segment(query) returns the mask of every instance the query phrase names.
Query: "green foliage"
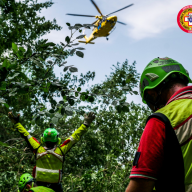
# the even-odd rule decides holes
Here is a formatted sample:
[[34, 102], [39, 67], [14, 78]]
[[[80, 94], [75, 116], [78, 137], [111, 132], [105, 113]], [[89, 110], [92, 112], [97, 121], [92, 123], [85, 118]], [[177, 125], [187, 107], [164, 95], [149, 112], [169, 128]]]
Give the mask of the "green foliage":
[[[66, 22], [72, 35], [65, 38], [65, 43], [60, 42], [61, 46], [45, 39], [40, 39], [41, 36], [52, 30], [59, 30], [62, 28], [56, 24], [56, 20], [50, 21], [46, 21], [44, 17], [40, 17], [36, 14], [44, 8], [48, 8], [52, 6], [53, 2], [38, 3], [33, 0], [27, 0], [23, 2], [9, 0], [1, 2], [2, 17], [0, 21], [1, 26], [0, 31], [1, 36], [0, 59], [0, 130], [2, 134], [0, 134], [0, 189], [7, 191], [17, 191], [17, 186], [18, 180], [21, 174], [26, 172], [31, 173], [32, 169], [35, 164], [34, 157], [29, 147], [20, 135], [8, 118], [7, 115], [10, 110], [15, 114], [21, 113], [21, 123], [30, 133], [33, 136], [39, 140], [42, 133], [49, 126], [50, 122], [54, 123], [61, 136], [62, 141], [69, 137], [83, 122], [83, 116], [86, 111], [94, 111], [96, 115], [96, 119], [89, 128], [87, 133], [82, 137], [81, 141], [76, 144], [66, 156], [66, 160], [64, 168], [64, 174], [62, 182], [65, 191], [124, 191], [129, 181], [129, 174], [131, 167], [134, 154], [144, 127], [145, 121], [150, 111], [142, 106], [126, 102], [126, 94], [139, 94], [134, 90], [138, 85], [139, 74], [135, 71], [135, 62], [129, 66], [127, 59], [123, 64], [113, 65], [113, 71], [103, 83], [94, 85], [86, 91], [82, 91], [83, 86], [95, 77], [95, 72], [88, 71], [86, 74], [81, 74], [79, 80], [73, 73], [79, 70], [71, 65], [65, 67], [67, 57], [76, 55], [82, 58], [84, 57], [83, 52], [76, 50], [85, 50], [81, 47], [73, 48], [79, 44], [73, 42], [77, 39], [82, 39], [84, 35], [73, 37], [76, 32], [81, 31], [81, 27], [91, 27], [87, 24], [76, 24], [73, 26]], [[56, 65], [63, 68], [64, 72], [60, 78], [55, 76], [52, 68]], [[57, 102], [54, 97], [60, 97], [63, 99]], [[82, 103], [86, 106], [77, 106]]]

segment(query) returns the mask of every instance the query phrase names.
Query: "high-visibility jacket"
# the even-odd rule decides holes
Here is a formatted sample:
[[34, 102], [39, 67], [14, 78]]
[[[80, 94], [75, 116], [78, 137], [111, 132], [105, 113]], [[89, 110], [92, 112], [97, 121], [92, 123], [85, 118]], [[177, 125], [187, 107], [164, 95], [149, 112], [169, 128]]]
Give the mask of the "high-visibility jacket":
[[38, 186], [36, 187], [30, 188], [29, 192], [55, 192], [55, 191], [49, 188], [42, 186]]
[[68, 138], [59, 146], [56, 146], [52, 149], [48, 149], [45, 147], [41, 146], [39, 142], [27, 132], [27, 131], [20, 123], [16, 123], [15, 126], [21, 134], [25, 137], [30, 145], [34, 150], [35, 151], [33, 151], [36, 156], [36, 168], [34, 177], [37, 179], [35, 180], [41, 182], [54, 183], [58, 183], [61, 181], [62, 175], [62, 168], [64, 157], [69, 150], [74, 144], [78, 142], [83, 134], [87, 132], [87, 127], [83, 124]]
[[[165, 115], [168, 119], [175, 133], [176, 134], [169, 133], [171, 134], [167, 137], [168, 141], [165, 142], [169, 143], [165, 146], [172, 145], [166, 153], [169, 158], [165, 157], [164, 164], [166, 167], [166, 169], [162, 169], [161, 176], [162, 182], [164, 178], [168, 178], [169, 187], [173, 189], [173, 184], [177, 189], [177, 176], [181, 176], [182, 179], [182, 174], [184, 174], [183, 178], [185, 187], [184, 187], [186, 192], [191, 192], [192, 190], [192, 139], [192, 90], [187, 90], [177, 95], [169, 101], [169, 103], [164, 107], [155, 112], [154, 114], [159, 113]], [[177, 144], [174, 142], [174, 134], [177, 138], [179, 148], [177, 148]], [[174, 155], [177, 153], [179, 155], [174, 160]], [[178, 160], [180, 158], [179, 154], [180, 152], [182, 161]], [[184, 164], [183, 173], [181, 168]], [[180, 181], [180, 182], [182, 186], [182, 181]], [[164, 185], [163, 182], [160, 184]], [[171, 168], [172, 170], [174, 172], [171, 172]], [[177, 191], [176, 189], [172, 191]], [[173, 155], [171, 158], [171, 154]], [[162, 190], [165, 191], [167, 190]]]

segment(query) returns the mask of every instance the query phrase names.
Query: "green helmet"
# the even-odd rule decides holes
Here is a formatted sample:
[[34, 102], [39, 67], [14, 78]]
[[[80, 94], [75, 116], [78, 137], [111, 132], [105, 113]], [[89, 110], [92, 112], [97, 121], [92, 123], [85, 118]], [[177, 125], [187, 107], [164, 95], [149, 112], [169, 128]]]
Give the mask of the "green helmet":
[[139, 89], [141, 97], [142, 97], [142, 102], [146, 104], [146, 100], [144, 98], [144, 93], [146, 89], [152, 89], [156, 87], [162, 82], [168, 80], [167, 76], [171, 77], [170, 76], [171, 73], [174, 78], [174, 76], [172, 73], [177, 73], [179, 74], [181, 79], [183, 79], [186, 77], [188, 78], [186, 78], [188, 82], [186, 83], [190, 83], [192, 82], [189, 76], [189, 74], [187, 70], [181, 64], [176, 61], [172, 59], [167, 57], [163, 58], [158, 58], [160, 57], [153, 59], [145, 68], [141, 76]]
[[43, 139], [42, 137], [43, 142], [47, 142], [48, 141], [53, 142], [57, 142], [58, 140], [58, 136], [59, 134], [55, 128], [48, 128], [44, 131], [43, 135]]
[[20, 178], [18, 185], [19, 187], [19, 191], [22, 192], [23, 188], [24, 189], [26, 185], [27, 184], [35, 180], [29, 173], [24, 173], [26, 174], [23, 174]]

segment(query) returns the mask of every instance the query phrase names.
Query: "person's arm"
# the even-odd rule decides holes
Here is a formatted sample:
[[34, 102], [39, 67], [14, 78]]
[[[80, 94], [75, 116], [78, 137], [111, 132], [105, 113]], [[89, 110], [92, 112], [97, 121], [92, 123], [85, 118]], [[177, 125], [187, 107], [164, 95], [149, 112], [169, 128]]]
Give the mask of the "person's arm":
[[21, 122], [20, 124], [19, 122], [14, 125], [14, 126], [26, 141], [27, 142], [30, 147], [31, 145], [30, 149], [37, 149], [40, 145], [40, 144], [37, 140], [36, 138], [32, 137], [29, 133], [21, 124]]
[[71, 147], [81, 139], [81, 136], [87, 132], [88, 128], [86, 125], [82, 124], [72, 135], [63, 142], [64, 143], [60, 145], [60, 147], [64, 155], [71, 149]]
[[19, 119], [20, 115], [18, 113], [17, 117], [15, 116], [14, 115], [11, 111], [10, 113], [9, 111], [8, 116], [10, 119], [14, 124], [14, 126], [20, 134], [22, 138], [24, 138], [28, 145], [28, 146], [32, 151], [33, 153], [35, 148], [36, 150], [40, 145], [40, 144], [35, 138], [31, 136], [27, 130], [20, 124], [22, 123], [19, 123]]
[[146, 179], [140, 179], [136, 178], [138, 179], [131, 179], [129, 184], [125, 192], [152, 192], [155, 185], [155, 181]]
[[93, 120], [95, 119], [95, 114], [91, 112], [88, 115], [88, 117], [85, 113], [84, 118], [84, 122], [70, 137], [66, 139], [67, 140], [62, 143], [60, 147], [63, 153], [66, 154], [71, 148], [71, 147], [81, 139], [81, 136], [87, 132], [88, 128]]
[[156, 180], [158, 179], [158, 175], [161, 169], [163, 160], [164, 158], [164, 153], [165, 131], [165, 124], [161, 121], [160, 120], [155, 118], [151, 118], [148, 122], [143, 132], [142, 136], [140, 140], [139, 146], [133, 162], [133, 165], [130, 176], [130, 182], [126, 190], [126, 192], [151, 192], [153, 189], [155, 185]]

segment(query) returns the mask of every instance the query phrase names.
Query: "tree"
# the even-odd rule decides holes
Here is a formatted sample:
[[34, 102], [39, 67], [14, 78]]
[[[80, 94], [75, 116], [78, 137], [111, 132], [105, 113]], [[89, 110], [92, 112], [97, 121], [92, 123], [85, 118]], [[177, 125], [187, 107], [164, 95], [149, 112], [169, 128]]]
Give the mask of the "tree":
[[[63, 184], [66, 191], [107, 191], [111, 189], [114, 191], [124, 190], [129, 181], [128, 177], [133, 157], [134, 151], [138, 145], [139, 139], [143, 129], [145, 120], [150, 111], [142, 106], [126, 102], [126, 94], [138, 94], [134, 89], [138, 84], [139, 75], [135, 69], [135, 63], [128, 65], [128, 61], [123, 62], [121, 68], [118, 62], [114, 70], [104, 83], [95, 85], [86, 91], [82, 92], [80, 88], [95, 77], [95, 73], [89, 71], [78, 79], [73, 73], [79, 70], [71, 65], [66, 66], [66, 61], [67, 57], [76, 55], [83, 59], [84, 53], [78, 50], [82, 50], [85, 48], [79, 47], [74, 48], [79, 44], [74, 42], [76, 39], [83, 38], [85, 35], [80, 35], [74, 38], [76, 32], [81, 32], [81, 28], [87, 26], [79, 24], [72, 26], [67, 23], [72, 36], [67, 36], [64, 43], [57, 45], [44, 39], [40, 39], [41, 36], [53, 29], [58, 30], [62, 28], [56, 24], [56, 20], [51, 22], [37, 16], [36, 12], [49, 7], [53, 4], [51, 1], [39, 4], [32, 0], [23, 2], [1, 1], [2, 5], [2, 10], [0, 40], [3, 45], [0, 49], [1, 56], [0, 59], [1, 66], [0, 67], [0, 113], [1, 119], [0, 123], [1, 139], [0, 144], [1, 148], [0, 153], [0, 189], [7, 191], [16, 191], [19, 177], [22, 173], [27, 172], [31, 173], [34, 163], [34, 157], [24, 141], [14, 129], [12, 124], [7, 117], [8, 111], [12, 110], [14, 114], [21, 112], [21, 123], [31, 134], [39, 140], [42, 132], [48, 127], [50, 122], [53, 122], [57, 127], [63, 139], [67, 138], [82, 122], [82, 115], [88, 110], [95, 111], [97, 116], [95, 124], [91, 125], [88, 132], [79, 143], [77, 143], [66, 157], [66, 162], [64, 168], [64, 173]], [[52, 68], [56, 65], [63, 68], [64, 73], [60, 78], [55, 76]], [[81, 102], [94, 104], [91, 106], [77, 107]], [[55, 96], [63, 98], [58, 102], [53, 98]], [[51, 109], [47, 109], [47, 103], [51, 103]], [[97, 106], [101, 106], [99, 110]]]
[[[88, 90], [84, 95], [88, 103], [90, 95], [94, 95], [97, 89], [101, 90], [101, 96], [96, 98], [93, 104], [100, 104], [101, 108], [99, 111], [97, 107], [80, 107], [74, 112], [70, 114], [73, 106], [69, 108], [68, 114], [64, 113], [64, 116], [60, 115], [62, 108], [59, 108], [58, 112], [52, 117], [57, 119], [55, 122], [58, 130], [62, 136], [62, 140], [66, 139], [82, 122], [81, 115], [87, 110], [95, 111], [96, 115], [96, 122], [92, 125], [90, 127], [88, 132], [79, 143], [77, 143], [67, 155], [64, 167], [64, 172], [63, 185], [66, 191], [76, 191], [80, 190], [87, 191], [109, 191], [112, 187], [114, 192], [121, 188], [124, 191], [129, 181], [129, 172], [131, 168], [134, 153], [138, 145], [139, 139], [143, 130], [145, 120], [150, 112], [145, 108], [133, 103], [126, 104], [125, 98], [121, 99], [126, 92], [131, 92], [138, 82], [138, 75], [135, 69], [135, 64], [129, 66], [127, 61], [125, 61], [120, 69], [118, 64], [115, 71], [111, 75], [103, 84], [95, 85]], [[15, 178], [18, 172], [31, 172], [34, 162], [32, 152], [30, 156], [26, 145], [18, 144], [18, 148], [23, 150], [19, 151], [17, 149], [17, 155], [10, 153], [16, 148], [4, 147], [5, 152], [2, 159], [9, 159], [3, 164], [4, 168], [9, 162], [11, 173], [15, 175]], [[37, 118], [35, 123], [33, 126], [33, 135], [39, 139], [42, 129], [48, 127], [48, 122], [45, 117], [43, 118]], [[118, 111], [115, 107], [113, 102], [118, 99], [116, 106], [128, 105], [129, 111], [122, 110]], [[132, 76], [131, 80], [125, 85], [121, 83], [125, 78]], [[27, 118], [21, 122], [29, 130], [31, 125], [27, 123]], [[44, 107], [39, 107], [40, 111], [40, 115], [44, 115], [43, 111]], [[106, 89], [107, 96], [103, 96], [102, 89]], [[19, 166], [12, 163], [13, 159], [18, 162]], [[129, 86], [129, 91], [126, 88], [123, 92], [122, 90], [125, 86]], [[13, 141], [9, 141], [9, 144], [15, 145], [14, 139]], [[14, 138], [19, 138], [19, 134], [15, 133]], [[69, 114], [73, 116], [69, 119], [66, 118]], [[80, 97], [75, 103], [81, 102]], [[9, 172], [6, 172], [6, 176], [9, 176]], [[116, 93], [110, 95], [114, 90]], [[59, 104], [63, 103], [65, 101], [60, 101]], [[109, 105], [106, 101], [113, 104]], [[23, 142], [22, 139], [17, 142]], [[78, 90], [80, 93], [80, 85]], [[4, 185], [5, 183], [5, 179], [3, 179]], [[10, 159], [5, 154], [9, 155]], [[23, 158], [18, 159], [18, 156]], [[24, 148], [26, 152], [23, 152]]]

